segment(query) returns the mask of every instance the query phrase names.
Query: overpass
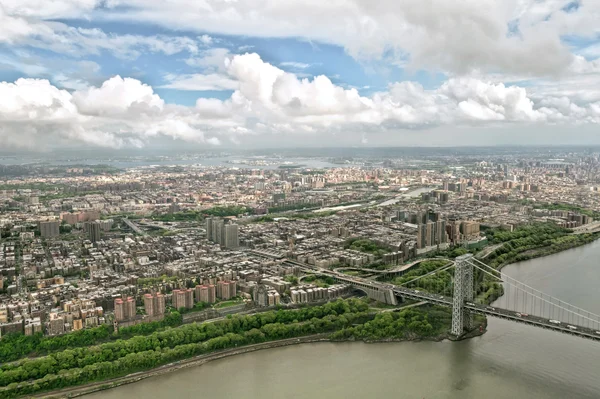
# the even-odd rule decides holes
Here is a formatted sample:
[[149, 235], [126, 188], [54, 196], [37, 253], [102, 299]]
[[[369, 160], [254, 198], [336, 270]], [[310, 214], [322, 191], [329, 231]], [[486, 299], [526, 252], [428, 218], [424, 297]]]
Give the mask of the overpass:
[[152, 228], [170, 231], [174, 231], [179, 230], [171, 226], [163, 224], [157, 223], [155, 223], [151, 221], [145, 220], [140, 220], [140, 225], [146, 226]]
[[288, 259], [283, 262], [289, 265], [299, 267], [304, 273], [314, 273], [326, 276], [331, 278], [338, 283], [347, 284], [366, 293], [368, 297], [387, 304], [393, 305], [397, 305], [398, 301], [396, 295], [392, 292], [393, 284], [384, 284], [379, 282], [343, 274], [343, 273], [309, 265]]
[[144, 231], [137, 225], [133, 222], [131, 221], [127, 218], [123, 218], [122, 221], [136, 233], [142, 235], [146, 235], [148, 234]]
[[600, 231], [600, 221], [594, 221], [594, 222], [574, 228], [572, 229], [574, 234], [594, 233]]
[[373, 269], [356, 267], [348, 266], [342, 266], [333, 270], [341, 272], [347, 270], [354, 271], [358, 271], [374, 275], [378, 275], [382, 277], [396, 276], [400, 276], [404, 274], [422, 262], [429, 261], [440, 260], [440, 258], [424, 258], [412, 262], [407, 264], [399, 265], [393, 268], [384, 270], [377, 270]]
[[[424, 275], [418, 277], [400, 286], [370, 280], [304, 264], [293, 260], [286, 260], [285, 263], [299, 267], [303, 272], [316, 273], [329, 277], [340, 283], [348, 284], [367, 293], [369, 297], [388, 304], [396, 305], [399, 299], [409, 299], [427, 302], [452, 309], [452, 334], [459, 337], [473, 327], [473, 315], [478, 314], [555, 331], [583, 338], [600, 341], [600, 316], [584, 310], [536, 290], [507, 276], [501, 275], [495, 270], [467, 254], [457, 258], [452, 262]], [[520, 293], [520, 301], [514, 301], [512, 308], [509, 300], [507, 308], [496, 307], [475, 303], [473, 283], [474, 270], [479, 270], [483, 273], [495, 277], [509, 287], [515, 287]], [[454, 268], [453, 296], [446, 296], [430, 292], [423, 288], [405, 286], [427, 277]]]

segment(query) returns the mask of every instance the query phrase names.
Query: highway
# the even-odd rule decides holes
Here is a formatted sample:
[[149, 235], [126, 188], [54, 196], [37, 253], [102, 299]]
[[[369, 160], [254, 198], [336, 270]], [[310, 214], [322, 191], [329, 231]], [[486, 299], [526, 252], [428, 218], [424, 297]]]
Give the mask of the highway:
[[127, 218], [122, 218], [123, 222], [128, 226], [135, 232], [138, 234], [142, 235], [146, 235], [147, 233], [144, 231], [138, 226]]
[[[392, 290], [395, 295], [402, 298], [407, 298], [422, 301], [426, 301], [433, 304], [452, 308], [453, 304], [453, 298], [430, 293], [422, 291], [380, 282], [368, 280], [354, 276], [349, 276], [339, 272], [307, 265], [296, 261], [286, 260], [287, 263], [298, 266], [305, 272], [321, 274], [332, 278], [336, 281], [352, 285], [356, 287], [378, 290]], [[600, 341], [600, 331], [585, 327], [571, 324], [572, 328], [568, 328], [569, 324], [562, 322], [558, 324], [552, 323], [547, 319], [532, 315], [520, 314], [514, 311], [484, 305], [467, 302], [464, 307], [474, 313], [503, 319], [564, 333], [584, 338], [596, 340]]]
[[600, 221], [594, 221], [594, 222], [574, 228], [572, 233], [576, 234], [591, 233], [600, 231]]
[[178, 230], [178, 229], [168, 225], [159, 223], [155, 223], [151, 221], [143, 219], [140, 221], [140, 225], [146, 226], [154, 228], [161, 229], [169, 231], [174, 231]]
[[334, 271], [343, 272], [341, 271], [346, 270], [359, 271], [371, 274], [387, 275], [394, 274], [402, 274], [421, 262], [429, 261], [440, 260], [440, 258], [424, 258], [412, 262], [407, 264], [399, 265], [393, 268], [385, 270], [377, 270], [373, 269], [356, 267], [346, 266], [342, 266], [338, 268], [334, 269]]

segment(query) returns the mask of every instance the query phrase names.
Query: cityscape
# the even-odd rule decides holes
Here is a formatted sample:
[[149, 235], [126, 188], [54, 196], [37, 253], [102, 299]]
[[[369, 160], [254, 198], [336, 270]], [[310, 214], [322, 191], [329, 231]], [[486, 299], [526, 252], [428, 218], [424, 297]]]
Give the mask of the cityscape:
[[600, 399], [600, 266], [600, 0], [390, 0], [366, 1], [168, 0], [0, 0], [0, 398], [5, 399], [281, 398], [530, 399]]
[[[430, 276], [441, 264], [469, 253], [493, 268], [579, 246], [595, 240], [600, 232], [600, 194], [598, 190], [599, 151], [564, 147], [542, 156], [534, 150], [513, 156], [472, 149], [462, 156], [449, 150], [418, 156], [429, 168], [415, 166], [416, 159], [373, 157], [355, 149], [351, 164], [320, 168], [271, 162], [267, 168], [255, 168], [257, 160], [276, 159], [275, 154], [244, 157], [241, 166], [152, 165], [121, 169], [110, 165], [4, 164], [0, 170], [2, 303], [0, 307], [0, 330], [3, 361], [14, 361], [38, 345], [64, 345], [64, 339], [74, 334], [75, 342], [102, 344], [108, 337], [153, 336], [163, 330], [241, 317], [317, 307], [343, 299], [361, 298], [366, 317], [380, 317], [391, 309], [413, 308], [417, 319], [436, 309], [442, 319], [401, 333], [402, 337], [452, 338], [449, 329], [450, 312], [410, 297], [421, 291], [451, 296], [458, 276], [445, 272]], [[484, 277], [475, 286], [473, 301], [487, 306], [503, 295], [509, 297], [508, 286]], [[574, 321], [564, 314], [564, 322], [584, 333], [586, 326], [600, 339], [600, 319]], [[423, 285], [408, 285], [410, 292], [387, 295], [384, 287], [402, 287], [407, 281], [422, 277]], [[465, 334], [485, 332], [486, 320], [476, 315], [474, 328]], [[9, 381], [18, 382], [8, 368], [3, 373], [6, 392], [10, 390]], [[60, 354], [54, 349], [45, 349], [49, 357]], [[67, 344], [66, 349], [82, 344]]]

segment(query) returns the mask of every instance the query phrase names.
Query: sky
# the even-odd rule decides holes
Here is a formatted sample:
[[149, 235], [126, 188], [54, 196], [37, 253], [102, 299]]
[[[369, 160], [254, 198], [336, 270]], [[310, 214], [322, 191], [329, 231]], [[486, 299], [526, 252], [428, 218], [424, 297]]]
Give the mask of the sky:
[[600, 144], [600, 0], [587, 0], [81, 0], [0, 0], [0, 150], [47, 150], [78, 147], [111, 149], [150, 148], [214, 149], [232, 148], [404, 146]]

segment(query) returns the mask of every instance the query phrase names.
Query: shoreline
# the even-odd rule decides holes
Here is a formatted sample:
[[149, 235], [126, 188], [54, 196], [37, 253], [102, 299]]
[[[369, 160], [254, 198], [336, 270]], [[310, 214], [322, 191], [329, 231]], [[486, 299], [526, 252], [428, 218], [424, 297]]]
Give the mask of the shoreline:
[[279, 348], [286, 346], [325, 342], [332, 343], [362, 343], [367, 344], [413, 342], [429, 341], [434, 342], [441, 342], [445, 340], [455, 341], [467, 339], [482, 335], [487, 331], [487, 322], [481, 331], [478, 327], [455, 340], [445, 333], [436, 337], [422, 337], [416, 336], [402, 339], [394, 338], [368, 341], [360, 340], [331, 340], [328, 333], [268, 342], [246, 346], [198, 356], [143, 371], [112, 379], [33, 395], [24, 396], [21, 398], [34, 399], [47, 399], [74, 398], [138, 382], [146, 379], [171, 373], [183, 369], [201, 366], [215, 360], [257, 351]]
[[152, 377], [170, 373], [185, 368], [200, 366], [206, 363], [223, 358], [256, 351], [305, 343], [332, 342], [328, 339], [326, 334], [315, 335], [268, 342], [246, 346], [238, 348], [234, 348], [197, 356], [171, 363], [148, 370], [142, 371], [111, 379], [78, 386], [71, 387], [33, 395], [24, 396], [21, 398], [44, 399], [73, 398], [137, 382]]
[[[576, 245], [555, 252], [547, 253], [543, 253], [535, 254], [530, 258], [522, 260], [509, 262], [501, 264], [494, 268], [495, 267], [489, 266], [502, 275], [502, 270], [506, 267], [516, 264], [546, 257], [555, 255], [575, 249], [590, 245], [600, 240], [600, 232], [598, 233], [591, 233], [596, 235], [592, 241], [579, 243]], [[490, 301], [482, 302], [486, 305], [491, 305], [505, 295], [504, 289], [504, 285], [502, 285], [502, 294]], [[540, 250], [547, 247], [542, 247], [534, 249], [534, 251]], [[483, 263], [487, 264], [484, 259], [478, 259]], [[502, 243], [503, 246], [506, 243]]]
[[[597, 234], [594, 240], [588, 242], [584, 242], [555, 252], [540, 254], [536, 256], [530, 257], [532, 258], [516, 261], [514, 261], [499, 265], [496, 269], [500, 273], [504, 267], [515, 264], [545, 257], [555, 255], [574, 249], [586, 246], [594, 243], [600, 240], [600, 232], [598, 233], [590, 233], [593, 234]], [[534, 250], [542, 249], [546, 247], [535, 248]]]

